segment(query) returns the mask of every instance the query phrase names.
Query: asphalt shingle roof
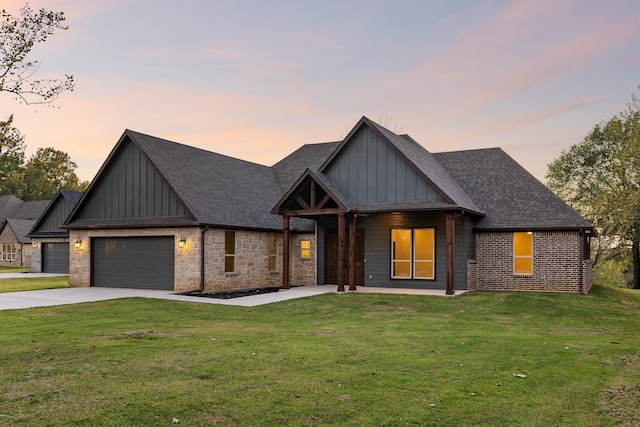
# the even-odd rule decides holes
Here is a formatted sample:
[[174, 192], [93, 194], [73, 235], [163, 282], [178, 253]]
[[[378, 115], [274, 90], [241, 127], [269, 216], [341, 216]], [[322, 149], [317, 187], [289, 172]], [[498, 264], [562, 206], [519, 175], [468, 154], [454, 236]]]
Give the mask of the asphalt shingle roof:
[[7, 218], [12, 216], [12, 214], [16, 209], [20, 205], [25, 202], [12, 195], [4, 195], [0, 197], [0, 224], [6, 221]]
[[27, 235], [37, 220], [33, 219], [8, 218], [6, 226], [10, 226], [17, 238], [18, 242], [24, 244], [31, 243], [31, 239]]
[[34, 201], [24, 202], [17, 207], [10, 216], [11, 218], [30, 219], [36, 220], [40, 217], [50, 202], [50, 200], [41, 200], [39, 201]]
[[[224, 226], [255, 229], [282, 230], [282, 217], [270, 213], [271, 209], [278, 201], [282, 193], [272, 168], [143, 134], [127, 130], [126, 135], [144, 151], [198, 222], [204, 225]], [[293, 228], [309, 227], [308, 221], [298, 221], [291, 224]]]
[[289, 189], [307, 169], [316, 170], [320, 167], [339, 145], [339, 142], [326, 142], [328, 143], [308, 144], [304, 145], [283, 159], [272, 166], [274, 173], [283, 193]]
[[477, 205], [487, 215], [477, 223], [476, 229], [558, 229], [591, 228], [592, 226], [563, 201], [528, 172], [500, 148], [484, 149], [439, 153], [433, 154], [468, 194], [472, 195]]
[[[181, 221], [194, 221], [189, 224], [252, 229], [277, 230], [282, 229], [282, 218], [272, 212], [294, 188], [306, 174], [321, 183], [349, 209], [355, 212], [387, 212], [399, 210], [445, 210], [456, 207], [479, 215], [476, 229], [555, 229], [590, 228], [591, 224], [586, 221], [500, 149], [473, 150], [432, 154], [408, 136], [396, 134], [363, 117], [353, 131], [364, 125], [370, 126], [422, 174], [442, 194], [445, 201], [425, 202], [419, 201], [392, 203], [354, 204], [341, 194], [340, 190], [322, 172], [348, 140], [349, 135], [344, 141], [305, 145], [271, 167], [261, 165], [128, 130], [123, 135], [118, 144], [133, 143], [141, 149], [173, 189], [192, 218], [185, 217]], [[104, 223], [93, 220], [72, 220], [68, 227], [75, 228], [96, 225], [112, 227], [145, 226], [150, 219], [111, 219]], [[313, 230], [313, 222], [302, 218], [292, 218], [291, 229]], [[165, 218], [167, 226], [176, 225], [176, 219]], [[154, 226], [163, 219], [154, 218]]]

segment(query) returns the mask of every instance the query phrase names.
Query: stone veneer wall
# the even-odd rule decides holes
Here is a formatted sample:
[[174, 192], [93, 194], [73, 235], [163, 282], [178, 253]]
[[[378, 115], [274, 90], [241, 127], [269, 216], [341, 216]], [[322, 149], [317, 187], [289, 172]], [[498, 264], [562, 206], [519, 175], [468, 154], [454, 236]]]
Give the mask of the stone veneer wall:
[[[282, 286], [282, 233], [277, 233], [236, 230], [236, 250], [235, 273], [224, 273], [224, 247], [225, 229], [209, 229], [204, 233], [205, 255], [205, 291], [222, 291]], [[174, 290], [179, 292], [199, 289], [201, 282], [201, 243], [202, 234], [200, 228], [154, 228], [156, 229], [70, 230], [70, 241], [82, 240], [82, 249], [70, 248], [70, 261], [69, 282], [71, 286], [90, 287], [90, 268], [91, 238], [102, 237], [174, 236], [175, 241]], [[312, 240], [312, 249], [316, 246], [313, 234], [291, 235], [291, 285], [315, 285], [315, 257], [312, 250], [312, 260], [299, 260], [299, 240]], [[277, 251], [275, 270], [268, 271], [268, 243], [270, 234], [275, 234]], [[182, 236], [187, 240], [186, 248], [178, 248], [177, 243]]]
[[581, 237], [578, 231], [545, 231], [533, 233], [533, 275], [513, 275], [513, 232], [480, 232], [476, 234], [476, 267], [470, 269], [468, 275], [469, 289], [487, 290], [558, 291], [563, 292], [586, 293], [591, 288], [592, 282], [591, 261], [582, 259]]

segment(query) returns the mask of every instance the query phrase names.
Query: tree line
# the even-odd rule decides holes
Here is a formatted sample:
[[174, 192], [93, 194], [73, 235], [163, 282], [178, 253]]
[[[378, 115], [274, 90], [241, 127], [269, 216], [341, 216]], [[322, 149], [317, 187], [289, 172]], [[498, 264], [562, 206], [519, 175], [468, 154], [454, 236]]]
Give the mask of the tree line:
[[[20, 9], [20, 16], [14, 16], [3, 9], [0, 14], [0, 92], [12, 95], [20, 102], [27, 104], [52, 104], [63, 91], [73, 91], [75, 85], [73, 75], [65, 75], [63, 79], [42, 77], [37, 74], [39, 62], [31, 58], [31, 51], [39, 43], [43, 43], [56, 31], [64, 31], [69, 28], [63, 24], [65, 20], [64, 12], [55, 12], [44, 9], [33, 11], [27, 4]], [[68, 154], [52, 147], [40, 148], [29, 159], [25, 158], [25, 146], [24, 136], [13, 126], [14, 116], [10, 115], [5, 119], [0, 121], [0, 195], [11, 194], [26, 201], [33, 200], [43, 200], [52, 198], [60, 188], [82, 191], [87, 187], [88, 182], [80, 180], [75, 172], [77, 164], [71, 160]]]
[[546, 175], [548, 187], [555, 192], [594, 225], [599, 237], [595, 241], [594, 261], [616, 258], [629, 259], [627, 287], [640, 289], [640, 99], [637, 94], [632, 94], [631, 101], [624, 110], [613, 117], [598, 124], [589, 132], [581, 142], [573, 145], [550, 164]]

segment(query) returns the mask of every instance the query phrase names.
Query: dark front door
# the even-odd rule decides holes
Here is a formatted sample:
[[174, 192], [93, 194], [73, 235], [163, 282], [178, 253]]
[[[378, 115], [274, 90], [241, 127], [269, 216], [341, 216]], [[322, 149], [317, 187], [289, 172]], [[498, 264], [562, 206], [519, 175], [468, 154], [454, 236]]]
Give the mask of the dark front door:
[[[325, 284], [337, 284], [338, 278], [338, 237], [337, 233], [331, 233], [326, 235], [325, 246]], [[355, 284], [360, 286], [364, 285], [364, 239], [363, 232], [357, 232], [355, 242]], [[348, 280], [347, 266], [349, 249], [348, 244], [348, 237], [345, 242], [345, 265], [342, 267], [345, 268], [345, 284]]]

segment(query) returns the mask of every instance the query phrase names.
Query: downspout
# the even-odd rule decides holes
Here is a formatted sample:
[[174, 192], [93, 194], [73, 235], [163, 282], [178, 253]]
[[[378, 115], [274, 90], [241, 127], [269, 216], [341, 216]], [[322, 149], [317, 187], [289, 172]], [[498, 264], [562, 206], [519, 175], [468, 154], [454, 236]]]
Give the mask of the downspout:
[[201, 257], [200, 286], [197, 292], [201, 293], [204, 291], [205, 283], [205, 239], [204, 241], [205, 233], [210, 229], [209, 224], [203, 229], [201, 231]]
[[583, 229], [579, 229], [579, 239], [580, 243], [579, 248], [579, 270], [578, 281], [579, 279], [578, 287], [578, 291], [580, 294], [584, 294], [584, 278], [583, 265], [584, 261], [585, 243], [585, 234]]

